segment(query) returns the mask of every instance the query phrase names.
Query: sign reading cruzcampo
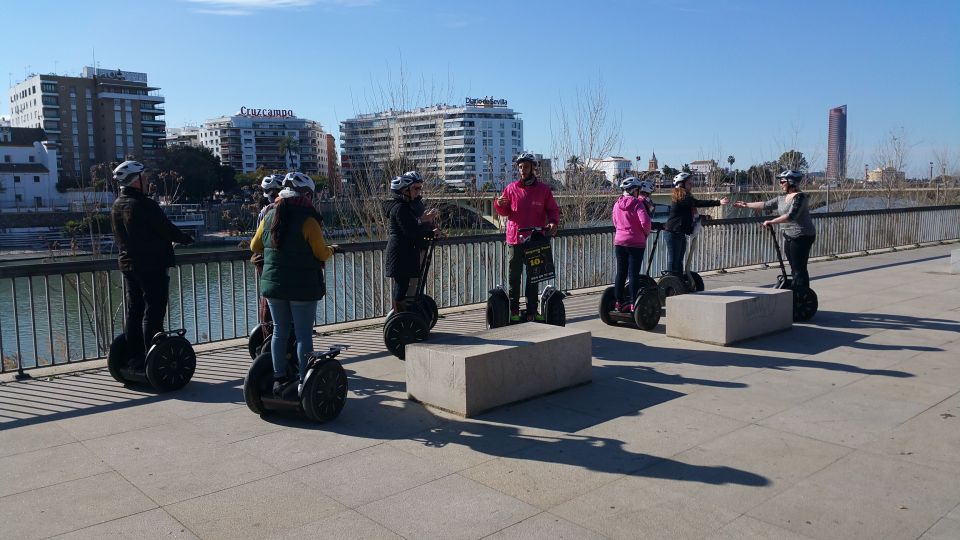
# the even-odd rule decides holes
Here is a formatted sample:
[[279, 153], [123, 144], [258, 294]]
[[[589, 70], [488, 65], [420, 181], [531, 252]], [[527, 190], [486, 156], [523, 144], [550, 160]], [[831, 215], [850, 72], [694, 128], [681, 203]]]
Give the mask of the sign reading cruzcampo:
[[285, 118], [294, 118], [296, 117], [293, 111], [289, 109], [273, 109], [255, 108], [241, 107], [237, 116], [250, 117], [262, 117]]

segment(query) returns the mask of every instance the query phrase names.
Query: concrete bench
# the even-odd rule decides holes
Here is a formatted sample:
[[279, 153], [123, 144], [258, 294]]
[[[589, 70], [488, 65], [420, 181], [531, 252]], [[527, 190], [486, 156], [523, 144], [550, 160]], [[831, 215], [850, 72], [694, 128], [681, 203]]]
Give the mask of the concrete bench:
[[666, 332], [668, 336], [726, 346], [747, 339], [792, 328], [792, 310], [793, 296], [792, 291], [766, 288], [740, 287], [727, 287], [704, 292], [668, 297], [666, 307], [667, 313]]
[[951, 251], [951, 256], [950, 265], [951, 263], [950, 272], [956, 274], [960, 274], [960, 249], [956, 249]]
[[591, 381], [591, 367], [592, 357], [590, 332], [536, 323], [526, 323], [481, 332], [473, 335], [451, 336], [406, 346], [406, 383], [409, 398], [443, 410], [470, 417], [495, 407], [519, 401]]

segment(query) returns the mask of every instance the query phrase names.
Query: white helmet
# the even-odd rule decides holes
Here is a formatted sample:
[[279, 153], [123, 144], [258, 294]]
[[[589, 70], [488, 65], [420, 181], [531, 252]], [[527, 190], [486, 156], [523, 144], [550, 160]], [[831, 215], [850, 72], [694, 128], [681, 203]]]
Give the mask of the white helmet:
[[539, 163], [535, 156], [531, 153], [527, 151], [523, 151], [515, 158], [515, 163], [519, 165], [519, 163], [524, 162], [530, 162], [535, 166]]
[[402, 191], [415, 183], [422, 183], [423, 179], [419, 173], [415, 171], [409, 171], [392, 179], [390, 185], [390, 190], [398, 194]]
[[315, 183], [309, 176], [300, 172], [291, 172], [286, 174], [283, 181], [283, 189], [278, 195], [283, 198], [288, 198], [301, 195], [300, 188], [307, 188], [311, 192], [315, 191]]
[[271, 174], [263, 178], [261, 183], [261, 187], [264, 192], [271, 190], [280, 190], [282, 187], [284, 177], [278, 174]]
[[137, 161], [131, 161], [129, 160], [122, 163], [113, 170], [113, 179], [118, 182], [120, 186], [126, 186], [138, 178], [140, 174], [146, 170], [145, 166], [141, 163]]
[[787, 170], [780, 173], [777, 177], [781, 182], [785, 182], [791, 186], [797, 186], [803, 178], [803, 174], [799, 171], [793, 170]]
[[682, 172], [676, 175], [673, 180], [674, 187], [679, 188], [683, 187], [684, 183], [692, 176], [692, 173]]

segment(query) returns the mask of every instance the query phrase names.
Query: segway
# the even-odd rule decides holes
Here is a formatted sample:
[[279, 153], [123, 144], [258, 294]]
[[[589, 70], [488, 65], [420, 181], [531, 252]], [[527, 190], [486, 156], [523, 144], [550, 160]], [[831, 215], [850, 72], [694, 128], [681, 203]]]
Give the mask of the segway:
[[[634, 302], [634, 309], [633, 313], [614, 310], [616, 301], [615, 288], [611, 286], [604, 290], [599, 303], [599, 314], [601, 321], [608, 325], [614, 326], [620, 323], [627, 323], [646, 330], [651, 330], [657, 326], [661, 317], [662, 307], [665, 301], [664, 292], [659, 285], [650, 275], [653, 260], [660, 235], [663, 227], [661, 223], [653, 223], [656, 234], [648, 256], [646, 272], [640, 274], [640, 287], [638, 287], [638, 295]], [[629, 291], [629, 281], [625, 286]]]
[[776, 289], [791, 289], [793, 292], [793, 320], [800, 322], [806, 321], [812, 318], [816, 313], [818, 309], [818, 298], [814, 290], [809, 287], [795, 288], [793, 285], [792, 279], [787, 273], [785, 267], [779, 242], [773, 227], [769, 228], [782, 274], [777, 277]]
[[112, 377], [122, 384], [146, 384], [161, 392], [177, 390], [186, 385], [191, 379], [195, 371], [196, 363], [196, 355], [189, 341], [184, 338], [185, 328], [172, 331], [161, 331], [154, 335], [142, 365], [134, 365], [130, 361], [125, 334], [121, 334], [115, 338], [111, 344], [108, 355], [108, 369]]
[[694, 232], [687, 241], [687, 247], [684, 259], [684, 268], [682, 276], [678, 276], [667, 271], [663, 271], [658, 283], [663, 292], [664, 299], [666, 297], [694, 292], [701, 292], [705, 289], [702, 277], [697, 272], [690, 270], [690, 262], [692, 258], [692, 254], [697, 243], [697, 239], [699, 235], [699, 227], [711, 218], [707, 215], [698, 215], [697, 219], [699, 223], [695, 223]]
[[434, 299], [425, 293], [426, 284], [436, 240], [436, 235], [431, 235], [426, 249], [422, 257], [415, 294], [405, 299], [407, 310], [396, 312], [392, 309], [387, 315], [384, 325], [383, 335], [384, 343], [389, 352], [402, 360], [405, 359], [405, 348], [407, 344], [426, 340], [429, 336], [429, 332], [436, 324], [439, 317], [438, 306]]
[[302, 415], [313, 421], [322, 422], [331, 420], [339, 415], [345, 404], [347, 389], [347, 377], [342, 365], [335, 358], [343, 350], [347, 350], [349, 345], [331, 345], [325, 352], [309, 352], [302, 392], [298, 396], [299, 372], [299, 363], [295, 356], [288, 358], [288, 381], [283, 387], [279, 395], [273, 394], [273, 368], [272, 357], [269, 352], [260, 354], [251, 365], [244, 380], [243, 393], [246, 404], [251, 411], [262, 416], [275, 411]]
[[[248, 342], [247, 346], [250, 357], [254, 359], [262, 353], [271, 351], [272, 341], [273, 323], [264, 321], [258, 324], [252, 329], [248, 337]], [[295, 354], [296, 340], [292, 326], [288, 337], [287, 350], [287, 354]]]
[[[496, 328], [526, 322], [538, 322], [558, 326], [565, 326], [566, 316], [563, 300], [568, 295], [552, 285], [548, 285], [540, 294], [539, 308], [544, 320], [536, 320], [528, 313], [529, 307], [520, 311], [520, 321], [511, 321], [509, 296], [502, 285], [497, 285], [489, 291], [486, 309], [486, 320], [488, 329]], [[531, 282], [538, 283], [555, 278], [555, 270], [549, 238], [543, 234], [544, 228], [540, 227], [519, 228], [517, 233], [530, 232], [532, 234], [523, 240], [525, 268]]]

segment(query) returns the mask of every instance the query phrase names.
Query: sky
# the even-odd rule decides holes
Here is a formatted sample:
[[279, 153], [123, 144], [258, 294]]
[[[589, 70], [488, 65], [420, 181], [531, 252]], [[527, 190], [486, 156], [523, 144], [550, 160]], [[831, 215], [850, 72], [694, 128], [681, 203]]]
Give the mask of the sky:
[[[814, 171], [825, 167], [828, 109], [847, 104], [850, 168], [859, 160], [873, 168], [879, 164], [878, 148], [893, 135], [908, 143], [908, 173], [924, 177], [936, 152], [960, 163], [960, 0], [684, 0], [504, 1], [467, 2], [412, 0], [64, 0], [5, 0], [2, 12], [3, 42], [0, 69], [13, 85], [30, 73], [77, 74], [94, 59], [103, 68], [145, 72], [166, 98], [167, 126], [177, 127], [236, 112], [242, 107], [291, 109], [300, 117], [316, 120], [339, 139], [339, 121], [394, 105], [408, 107], [488, 96], [505, 99], [523, 117], [526, 148], [551, 157], [562, 151], [555, 142], [563, 110], [571, 114], [589, 101], [584, 96], [602, 91], [609, 126], [619, 126], [619, 142], [610, 153], [647, 160], [654, 150], [661, 163], [676, 167], [694, 160], [735, 156], [737, 169], [775, 158], [792, 147], [806, 154]], [[1, 100], [0, 115], [9, 115], [9, 100]]]

